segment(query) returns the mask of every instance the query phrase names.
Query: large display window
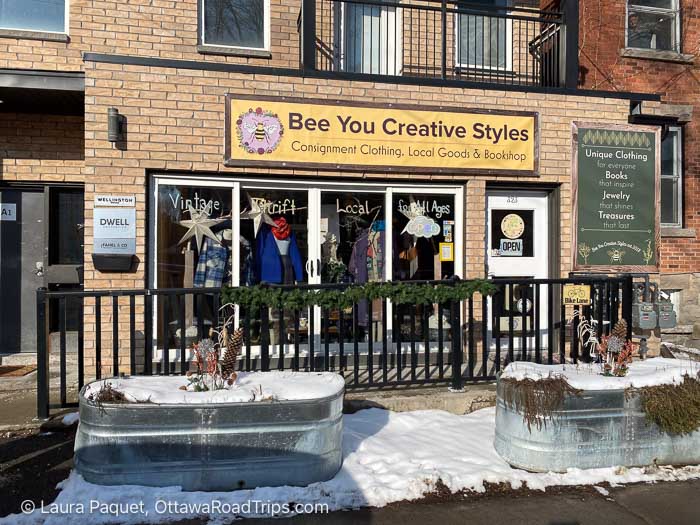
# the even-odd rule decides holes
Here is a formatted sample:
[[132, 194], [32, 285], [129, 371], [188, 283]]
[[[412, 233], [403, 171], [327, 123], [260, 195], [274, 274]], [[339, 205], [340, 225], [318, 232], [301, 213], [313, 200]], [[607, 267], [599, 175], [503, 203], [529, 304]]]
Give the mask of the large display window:
[[[433, 185], [404, 187], [365, 183], [361, 185], [220, 178], [190, 176], [186, 177], [154, 177], [151, 212], [151, 286], [161, 288], [248, 286], [264, 283], [279, 285], [347, 284], [390, 281], [437, 280], [460, 274], [462, 259], [462, 188]], [[302, 354], [311, 341], [335, 352], [346, 343], [359, 341], [363, 352], [387, 332], [396, 344], [410, 344], [404, 334], [415, 333], [423, 345], [441, 313], [437, 305], [393, 314], [393, 305], [365, 301], [345, 310], [321, 311], [320, 307], [301, 312], [269, 311], [264, 324], [258, 312], [248, 313], [248, 343], [256, 350], [266, 338], [274, 355], [292, 354], [300, 342]], [[183, 307], [161, 297], [157, 300], [155, 326], [158, 347], [180, 348], [181, 336], [178, 319]], [[212, 301], [189, 299], [185, 307], [188, 345], [208, 335], [217, 307]], [[294, 341], [294, 325], [299, 327], [300, 340]], [[388, 318], [399, 324], [385, 327]], [[409, 329], [418, 320], [419, 330]]]

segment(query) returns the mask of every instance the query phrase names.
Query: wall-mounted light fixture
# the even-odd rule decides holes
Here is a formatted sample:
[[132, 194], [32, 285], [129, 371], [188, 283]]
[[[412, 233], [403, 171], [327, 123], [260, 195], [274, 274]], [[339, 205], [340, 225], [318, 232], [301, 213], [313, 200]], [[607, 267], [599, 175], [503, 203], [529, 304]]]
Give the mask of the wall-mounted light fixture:
[[115, 143], [123, 141], [124, 137], [123, 122], [124, 124], [124, 117], [120, 115], [118, 109], [113, 107], [108, 109], [108, 142]]

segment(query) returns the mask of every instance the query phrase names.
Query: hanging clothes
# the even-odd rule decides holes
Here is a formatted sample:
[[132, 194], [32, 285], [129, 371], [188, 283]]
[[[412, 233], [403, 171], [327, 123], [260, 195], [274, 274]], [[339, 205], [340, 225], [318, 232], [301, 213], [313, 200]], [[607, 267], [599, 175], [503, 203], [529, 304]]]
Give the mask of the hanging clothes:
[[228, 249], [223, 243], [223, 236], [221, 233], [216, 236], [220, 239], [218, 243], [209, 237], [205, 237], [199, 256], [194, 278], [194, 287], [208, 287], [219, 288], [222, 286], [226, 272], [226, 265], [228, 258]]
[[372, 229], [368, 235], [368, 243], [366, 260], [367, 268], [367, 280], [371, 282], [378, 282], [383, 280], [384, 274], [384, 235], [382, 231], [376, 231]]
[[[256, 274], [258, 282], [264, 282], [276, 284], [281, 284], [290, 280], [303, 281], [304, 277], [302, 259], [297, 243], [296, 236], [282, 216], [275, 221], [278, 225], [274, 230], [268, 224], [262, 224], [256, 239], [256, 253], [255, 260]], [[283, 260], [278, 244], [280, 240], [288, 240], [288, 260]]]
[[367, 282], [368, 278], [367, 259], [367, 255], [369, 244], [369, 230], [364, 230], [358, 237], [353, 246], [348, 266], [348, 271], [353, 277], [355, 283], [363, 284]]
[[242, 253], [244, 254], [241, 272], [240, 284], [243, 286], [253, 286], [256, 282], [255, 271], [255, 267], [252, 247], [250, 242], [242, 236], [240, 239]]

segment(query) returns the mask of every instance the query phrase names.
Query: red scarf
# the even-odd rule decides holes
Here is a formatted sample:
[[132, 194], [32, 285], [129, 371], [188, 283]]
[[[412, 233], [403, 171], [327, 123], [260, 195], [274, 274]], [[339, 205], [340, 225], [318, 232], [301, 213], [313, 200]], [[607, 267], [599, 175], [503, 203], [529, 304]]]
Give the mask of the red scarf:
[[291, 232], [291, 228], [284, 217], [280, 217], [274, 220], [276, 226], [271, 228], [271, 230], [276, 239], [280, 240], [284, 240], [288, 238]]

